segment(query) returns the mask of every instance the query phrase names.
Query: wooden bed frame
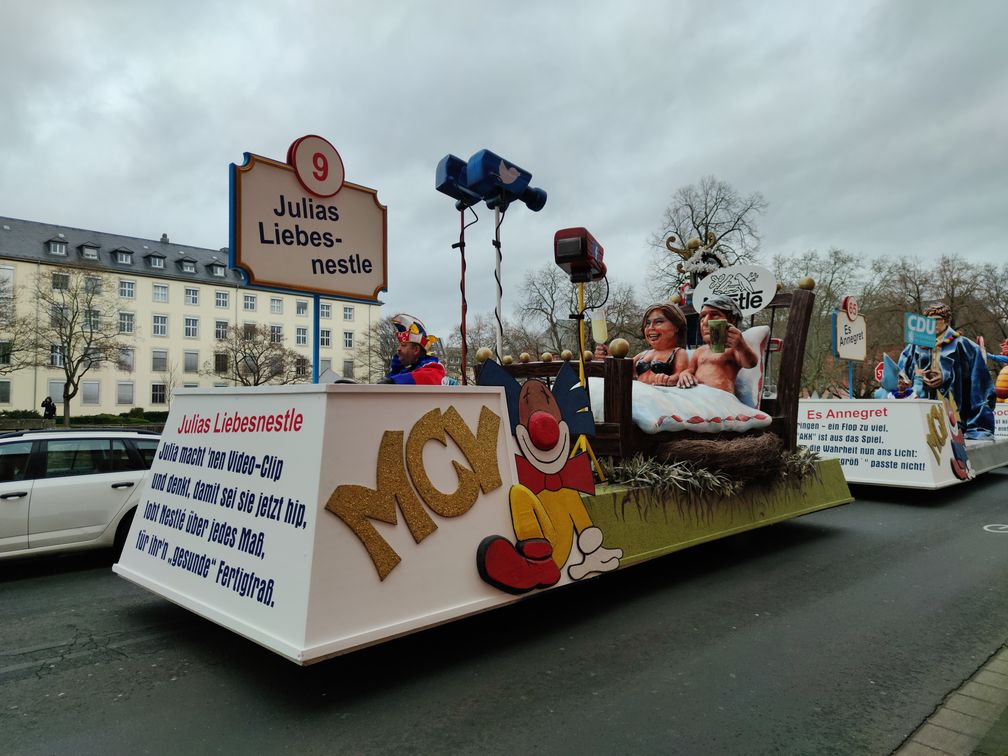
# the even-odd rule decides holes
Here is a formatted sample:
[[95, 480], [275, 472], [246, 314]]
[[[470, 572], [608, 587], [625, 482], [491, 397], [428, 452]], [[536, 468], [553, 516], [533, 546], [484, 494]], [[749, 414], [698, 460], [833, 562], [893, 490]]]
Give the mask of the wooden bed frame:
[[[780, 351], [776, 353], [779, 361], [776, 398], [763, 398], [759, 408], [773, 418], [768, 430], [780, 436], [787, 451], [794, 451], [797, 444], [797, 417], [802, 365], [814, 298], [813, 291], [798, 289], [792, 292], [778, 293], [761, 316], [761, 322], [768, 312], [772, 338], [778, 310], [787, 309], [787, 320]], [[597, 424], [592, 446], [597, 455], [624, 458], [640, 452], [647, 453], [663, 443], [686, 437], [712, 439], [713, 435], [678, 432], [647, 434], [635, 426], [631, 414], [631, 397], [633, 374], [633, 356], [625, 358], [608, 358], [584, 363], [586, 377], [602, 377], [604, 381], [604, 421]], [[555, 377], [564, 362], [554, 361], [505, 365], [503, 369], [518, 379]], [[764, 354], [764, 382], [770, 367], [769, 354]], [[694, 314], [694, 309], [682, 307], [687, 316]]]

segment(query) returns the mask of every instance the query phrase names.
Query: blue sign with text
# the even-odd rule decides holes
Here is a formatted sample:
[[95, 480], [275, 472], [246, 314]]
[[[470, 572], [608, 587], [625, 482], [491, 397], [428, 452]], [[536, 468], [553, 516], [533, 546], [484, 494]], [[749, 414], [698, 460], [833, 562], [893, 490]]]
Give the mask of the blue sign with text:
[[934, 347], [936, 342], [936, 324], [933, 318], [918, 314], [906, 312], [904, 316], [904, 340], [905, 344], [911, 344], [928, 348]]

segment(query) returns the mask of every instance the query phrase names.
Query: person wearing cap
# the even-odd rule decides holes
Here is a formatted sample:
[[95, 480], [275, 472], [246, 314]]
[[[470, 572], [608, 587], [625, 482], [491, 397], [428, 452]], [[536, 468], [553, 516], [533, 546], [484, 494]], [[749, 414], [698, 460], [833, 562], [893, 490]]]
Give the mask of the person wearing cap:
[[437, 337], [428, 334], [423, 324], [418, 318], [401, 312], [392, 318], [398, 343], [396, 352], [391, 359], [390, 370], [379, 383], [407, 385], [441, 385], [446, 377], [445, 369], [436, 356], [427, 353], [428, 347], [437, 342]]
[[[704, 344], [695, 349], [687, 367], [679, 376], [676, 385], [680, 388], [690, 388], [701, 384], [720, 389], [730, 394], [734, 394], [736, 377], [741, 369], [754, 367], [758, 361], [758, 357], [743, 337], [742, 333], [737, 326], [741, 319], [741, 312], [735, 301], [727, 295], [720, 294], [708, 298], [700, 309], [700, 329]], [[712, 351], [710, 322], [718, 320], [727, 321], [722, 352]]]

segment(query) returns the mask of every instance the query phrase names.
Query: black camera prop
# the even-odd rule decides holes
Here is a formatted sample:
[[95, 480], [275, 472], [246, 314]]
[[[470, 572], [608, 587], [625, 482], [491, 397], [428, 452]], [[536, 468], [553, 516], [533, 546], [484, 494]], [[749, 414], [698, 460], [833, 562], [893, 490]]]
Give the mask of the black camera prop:
[[603, 260], [604, 249], [591, 234], [583, 226], [558, 230], [554, 237], [554, 255], [555, 263], [568, 274], [573, 283], [582, 283], [600, 280], [606, 277], [607, 268]]

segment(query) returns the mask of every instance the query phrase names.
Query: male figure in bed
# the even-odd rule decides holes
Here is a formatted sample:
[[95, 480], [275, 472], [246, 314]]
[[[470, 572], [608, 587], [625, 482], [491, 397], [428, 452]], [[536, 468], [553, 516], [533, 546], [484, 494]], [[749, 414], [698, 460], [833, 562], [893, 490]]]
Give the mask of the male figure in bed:
[[928, 398], [951, 397], [955, 402], [966, 439], [993, 439], [995, 424], [993, 412], [996, 396], [992, 379], [979, 346], [951, 327], [952, 315], [950, 308], [943, 303], [925, 309], [924, 315], [936, 319], [936, 348], [939, 353], [939, 365], [933, 371], [931, 363], [933, 350], [908, 344], [900, 355], [899, 366], [908, 376], [915, 375], [915, 383], [920, 380]]
[[[747, 343], [737, 326], [741, 318], [741, 312], [733, 299], [726, 295], [716, 295], [709, 298], [702, 306], [700, 312], [700, 329], [704, 344], [694, 351], [687, 368], [679, 376], [676, 385], [680, 388], [690, 388], [701, 384], [720, 389], [730, 394], [734, 394], [736, 377], [741, 369], [755, 366], [759, 358]], [[713, 350], [711, 330], [724, 328], [723, 351], [718, 352]], [[727, 322], [727, 326], [710, 324], [715, 321]]]

